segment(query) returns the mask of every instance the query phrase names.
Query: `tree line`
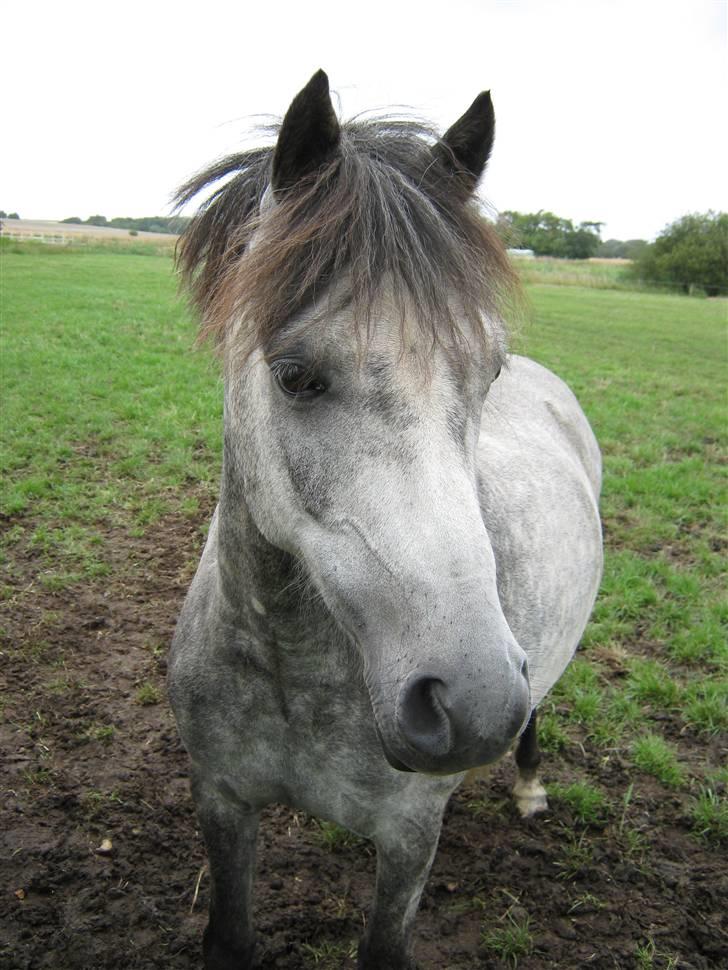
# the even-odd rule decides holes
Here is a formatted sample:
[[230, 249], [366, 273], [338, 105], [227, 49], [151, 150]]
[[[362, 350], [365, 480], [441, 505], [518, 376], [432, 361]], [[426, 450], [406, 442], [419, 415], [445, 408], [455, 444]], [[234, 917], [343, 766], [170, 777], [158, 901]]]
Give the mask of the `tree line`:
[[126, 229], [137, 232], [141, 231], [168, 234], [180, 234], [189, 222], [189, 218], [181, 216], [158, 216], [134, 218], [130, 217], [115, 217], [109, 220], [104, 215], [93, 215], [85, 220], [75, 216], [63, 219], [62, 223]]
[[653, 243], [638, 239], [624, 241], [613, 239], [602, 242], [600, 236], [601, 222], [574, 223], [550, 212], [524, 213], [505, 211], [499, 216], [497, 228], [506, 245], [530, 250], [536, 255], [571, 259], [602, 258], [627, 258], [633, 262], [627, 274], [638, 281], [668, 286], [690, 292], [697, 287], [710, 296], [728, 295], [728, 214], [714, 211], [687, 215], [666, 226]]
[[507, 209], [499, 215], [497, 227], [500, 234], [508, 246], [529, 249], [536, 255], [573, 259], [584, 259], [594, 256], [600, 244], [600, 233], [602, 222], [583, 222], [575, 226], [571, 220], [560, 217], [551, 212], [542, 210], [536, 213], [521, 213]]

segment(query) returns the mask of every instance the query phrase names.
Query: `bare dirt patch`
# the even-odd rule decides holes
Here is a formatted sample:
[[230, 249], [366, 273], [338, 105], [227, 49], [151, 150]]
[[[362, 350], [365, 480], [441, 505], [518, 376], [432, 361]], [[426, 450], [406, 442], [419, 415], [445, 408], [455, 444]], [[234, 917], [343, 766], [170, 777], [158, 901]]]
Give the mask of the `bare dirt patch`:
[[[197, 968], [209, 886], [204, 854], [187, 788], [187, 766], [164, 695], [166, 653], [177, 613], [201, 545], [200, 523], [210, 511], [208, 503], [198, 521], [168, 516], [134, 539], [120, 530], [106, 535], [106, 552], [114, 566], [111, 576], [57, 592], [37, 583], [39, 564], [32, 549], [20, 549], [5, 579], [12, 592], [3, 604], [1, 659], [3, 790], [0, 825], [0, 968], [17, 970]], [[487, 780], [459, 790], [448, 808], [438, 856], [418, 916], [418, 957], [423, 970], [458, 970], [507, 966], [481, 943], [481, 930], [528, 918], [533, 950], [517, 962], [525, 970], [654, 966], [706, 970], [728, 961], [725, 908], [728, 891], [725, 854], [694, 837], [683, 792], [672, 793], [634, 770], [618, 751], [607, 754], [580, 740], [559, 756], [545, 756], [545, 779], [561, 782], [588, 781], [608, 794], [612, 808], [598, 824], [583, 826], [563, 804], [537, 820], [519, 821], [508, 794], [511, 763], [498, 766]], [[256, 904], [260, 968], [354, 967], [345, 952], [360, 934], [373, 885], [375, 856], [367, 844], [327, 846], [316, 821], [275, 806], [266, 815], [261, 833]], [[684, 749], [697, 760], [707, 756], [698, 740]], [[632, 782], [635, 790], [626, 810], [615, 809]], [[638, 963], [638, 946], [651, 955], [652, 963]]]

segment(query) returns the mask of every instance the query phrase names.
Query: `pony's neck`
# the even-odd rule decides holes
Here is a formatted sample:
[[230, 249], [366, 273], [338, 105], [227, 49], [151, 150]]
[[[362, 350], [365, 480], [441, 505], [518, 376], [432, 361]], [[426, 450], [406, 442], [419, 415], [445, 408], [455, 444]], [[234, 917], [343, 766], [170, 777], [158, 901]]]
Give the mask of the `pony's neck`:
[[256, 626], [284, 622], [300, 612], [302, 594], [300, 568], [292, 556], [268, 542], [257, 527], [250, 513], [245, 494], [243, 479], [234, 458], [225, 446], [218, 513], [218, 566], [221, 588], [227, 602], [234, 612], [256, 619]]
[[268, 542], [254, 523], [245, 498], [242, 477], [235, 472], [235, 464], [224, 457], [217, 527], [217, 562], [220, 587], [230, 624], [246, 634], [237, 648], [254, 655], [258, 664], [275, 672], [276, 681], [283, 686], [313, 677], [317, 685], [350, 681], [354, 670], [357, 684], [361, 681], [359, 664], [347, 640], [319, 595], [309, 588], [301, 567], [292, 556]]

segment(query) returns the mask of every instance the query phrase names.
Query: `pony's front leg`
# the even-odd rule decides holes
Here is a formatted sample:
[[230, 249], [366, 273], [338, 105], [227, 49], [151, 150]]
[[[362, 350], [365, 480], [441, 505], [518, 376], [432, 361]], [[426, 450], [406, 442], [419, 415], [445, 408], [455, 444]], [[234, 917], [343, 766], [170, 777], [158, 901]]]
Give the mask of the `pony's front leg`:
[[423, 889], [429, 874], [437, 846], [442, 816], [441, 812], [434, 818], [429, 818], [425, 823], [420, 819], [415, 823], [407, 819], [390, 819], [385, 835], [375, 838], [377, 853], [377, 870], [375, 898], [365, 934], [359, 948], [358, 970], [415, 970], [416, 966], [411, 954], [411, 932]]
[[192, 791], [207, 850], [211, 882], [209, 921], [203, 936], [203, 958], [205, 970], [248, 970], [252, 968], [255, 942], [252, 918], [252, 895], [259, 814], [250, 807], [230, 799], [213, 783], [198, 773], [193, 776]]

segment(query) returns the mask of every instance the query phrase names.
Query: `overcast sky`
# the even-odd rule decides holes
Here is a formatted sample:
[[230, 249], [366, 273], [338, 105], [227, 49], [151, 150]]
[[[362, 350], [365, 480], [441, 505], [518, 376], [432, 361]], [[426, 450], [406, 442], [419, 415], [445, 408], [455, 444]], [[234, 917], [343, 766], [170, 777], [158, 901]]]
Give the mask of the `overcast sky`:
[[237, 150], [258, 113], [280, 114], [317, 67], [326, 69], [345, 118], [363, 110], [405, 105], [444, 129], [457, 118], [481, 89], [491, 88], [498, 122], [495, 149], [481, 192], [496, 209], [551, 210], [570, 219], [604, 221], [603, 238], [652, 238], [670, 221], [688, 212], [728, 208], [728, 123], [728, 0], [492, 0], [321, 2], [248, 2], [132, 0], [117, 4], [71, 0], [5, 0], [1, 8], [3, 94], [0, 163], [0, 207], [29, 219], [166, 214], [172, 188], [218, 155]]

